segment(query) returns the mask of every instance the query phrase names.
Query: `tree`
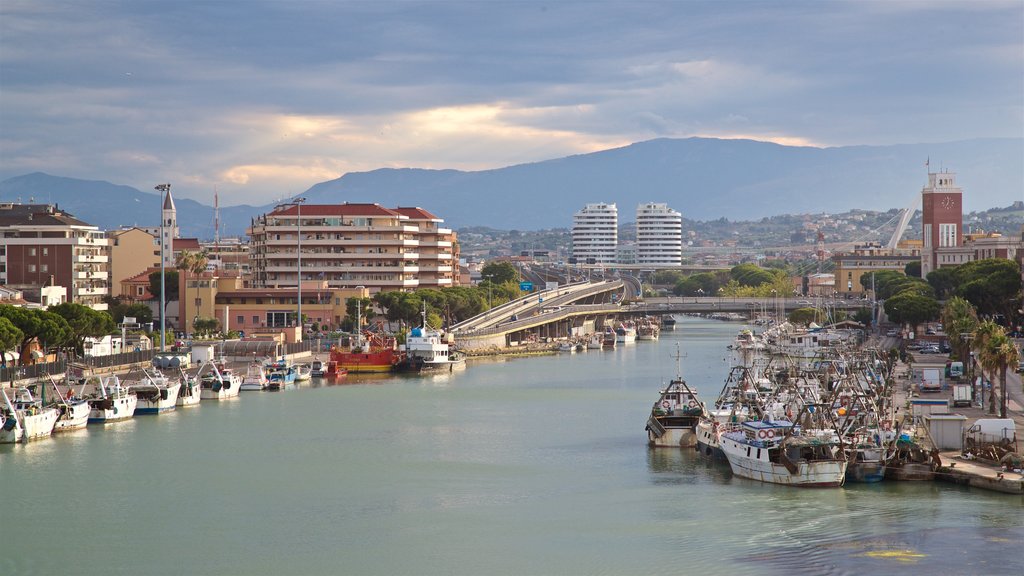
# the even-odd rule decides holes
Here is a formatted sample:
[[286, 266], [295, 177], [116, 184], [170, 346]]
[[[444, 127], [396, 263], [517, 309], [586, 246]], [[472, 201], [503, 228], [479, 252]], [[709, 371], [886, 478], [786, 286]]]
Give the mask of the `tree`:
[[1008, 319], [1015, 318], [1021, 299], [1021, 278], [1019, 265], [1013, 260], [994, 258], [966, 263], [955, 268], [955, 275], [957, 282], [956, 295], [963, 297], [976, 306], [979, 314], [986, 315], [1002, 315]]
[[814, 322], [818, 321], [822, 318], [822, 314], [817, 308], [801, 308], [794, 310], [788, 315], [788, 320], [792, 323], [807, 326]]
[[933, 298], [915, 293], [912, 289], [900, 293], [886, 300], [884, 306], [886, 314], [889, 318], [897, 322], [910, 324], [915, 330], [922, 323], [938, 318], [940, 311], [938, 302]]
[[958, 283], [956, 267], [943, 267], [932, 271], [927, 276], [927, 281], [934, 289], [937, 297], [941, 299], [947, 299], [954, 294]]
[[517, 282], [519, 277], [519, 272], [513, 264], [507, 261], [497, 262], [492, 261], [484, 265], [481, 270], [481, 282], [490, 282], [494, 284], [504, 284], [510, 282]]
[[137, 323], [141, 324], [145, 324], [153, 321], [153, 313], [151, 308], [145, 304], [139, 303], [126, 304], [117, 302], [109, 305], [108, 312], [112, 317], [116, 325], [119, 324], [127, 317], [135, 318]]
[[[374, 316], [373, 307], [373, 300], [369, 298], [351, 297], [346, 300], [346, 317], [352, 319], [352, 325], [355, 326], [355, 320], [357, 315], [361, 315], [364, 324]], [[362, 327], [356, 327], [357, 329]]]
[[215, 333], [219, 330], [220, 322], [215, 318], [200, 318], [194, 322], [193, 328], [196, 333], [202, 335], [209, 335]]
[[[1004, 334], [1002, 327], [989, 320], [980, 323], [975, 331], [975, 336], [973, 342], [974, 348], [977, 356], [977, 360], [982, 372], [983, 381], [987, 380], [991, 383], [998, 372], [998, 360], [992, 352], [990, 344], [1000, 336]], [[993, 385], [990, 389], [989, 406], [989, 414], [995, 414], [995, 389]]]
[[959, 359], [965, 362], [969, 362], [970, 344], [969, 339], [978, 327], [978, 321], [975, 309], [968, 301], [959, 297], [953, 297], [947, 301], [942, 310], [941, 315], [944, 331], [949, 337], [952, 347], [956, 352]]
[[20, 344], [24, 337], [22, 331], [13, 324], [8, 318], [0, 316], [0, 353], [5, 352]]
[[854, 314], [853, 319], [858, 322], [866, 326], [870, 326], [873, 322], [873, 318], [871, 309], [865, 308], [859, 308]]
[[[179, 299], [178, 276], [177, 270], [165, 270], [165, 277], [164, 282], [167, 291], [165, 301], [175, 301]], [[160, 299], [160, 287], [161, 283], [160, 278], [161, 273], [158, 271], [149, 274], [150, 291], [156, 298]]]
[[906, 276], [916, 278], [921, 278], [922, 267], [920, 260], [916, 260], [908, 263], [904, 268], [904, 272]]
[[64, 347], [68, 341], [71, 330], [64, 318], [50, 311], [37, 309], [33, 310], [7, 305], [0, 305], [0, 317], [6, 317], [22, 334], [22, 339], [18, 345], [21, 365], [29, 363], [27, 349], [32, 340], [37, 340], [41, 348], [49, 346]]
[[98, 338], [114, 333], [116, 329], [115, 322], [109, 313], [95, 310], [89, 307], [75, 303], [66, 302], [50, 308], [49, 311], [63, 318], [69, 327], [68, 338], [69, 343], [73, 343], [76, 353], [84, 354], [84, 342], [87, 337]]
[[[192, 252], [188, 250], [183, 250], [176, 256], [175, 268], [184, 274], [185, 287], [187, 292], [187, 287], [189, 274], [198, 274], [205, 271], [208, 263], [207, 252]], [[181, 302], [182, 308], [182, 312], [180, 316], [183, 320], [185, 327], [188, 323], [187, 298]], [[175, 278], [175, 286], [177, 290], [177, 278]]]
[[1018, 366], [1020, 359], [1018, 349], [1005, 333], [992, 341], [990, 345], [994, 359], [998, 367], [1000, 378], [1000, 418], [1007, 418], [1008, 389], [1007, 374], [1010, 366]]
[[760, 286], [760, 285], [773, 282], [776, 278], [776, 274], [771, 271], [761, 268], [753, 264], [741, 264], [734, 267], [730, 270], [730, 276], [741, 285], [746, 286]]
[[655, 285], [669, 285], [673, 286], [685, 279], [682, 273], [676, 270], [659, 270], [654, 273], [650, 282]]

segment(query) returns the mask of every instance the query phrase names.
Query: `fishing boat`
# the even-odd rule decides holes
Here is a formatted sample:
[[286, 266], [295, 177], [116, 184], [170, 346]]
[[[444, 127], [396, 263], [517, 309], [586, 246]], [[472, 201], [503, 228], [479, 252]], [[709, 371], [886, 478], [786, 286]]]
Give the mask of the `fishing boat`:
[[600, 350], [603, 346], [603, 336], [600, 334], [593, 334], [589, 339], [586, 344], [586, 348], [590, 350]]
[[602, 346], [605, 349], [613, 349], [616, 347], [617, 339], [617, 335], [615, 331], [609, 328], [603, 333]]
[[267, 365], [268, 390], [283, 390], [294, 386], [296, 381], [297, 373], [296, 367], [283, 359]]
[[644, 317], [638, 324], [636, 330], [636, 339], [638, 340], [649, 341], [658, 340], [660, 335], [660, 327], [654, 319], [649, 317]]
[[[705, 408], [695, 392], [689, 387], [677, 369], [677, 376], [660, 392], [659, 399], [654, 403], [646, 427], [649, 445], [653, 447], [695, 447], [697, 442], [696, 425], [705, 414]], [[677, 351], [677, 366], [681, 356]]]
[[562, 342], [562, 343], [558, 344], [557, 349], [560, 352], [576, 353], [576, 345], [572, 342]]
[[172, 380], [158, 371], [150, 372], [143, 369], [143, 378], [135, 382], [128, 383], [129, 388], [134, 392], [138, 399], [135, 414], [157, 414], [172, 411], [176, 408], [177, 399], [181, 386], [181, 380]]
[[637, 332], [635, 324], [631, 321], [626, 321], [621, 323], [615, 328], [616, 340], [616, 344], [626, 344], [635, 342], [637, 337]]
[[265, 370], [262, 363], [258, 361], [253, 361], [248, 365], [246, 374], [243, 378], [240, 387], [240, 391], [259, 391], [267, 388], [269, 381]]
[[181, 387], [175, 403], [176, 407], [183, 407], [198, 406], [202, 398], [202, 388], [201, 383], [196, 376], [187, 374], [179, 367]]
[[677, 320], [675, 318], [672, 314], [664, 314], [661, 318], [661, 325], [662, 329], [667, 330], [673, 330], [677, 324]]
[[60, 413], [58, 409], [45, 406], [42, 400], [34, 398], [28, 387], [22, 386], [16, 389], [13, 400], [9, 401], [12, 405], [14, 418], [20, 423], [21, 431], [20, 440], [25, 442], [35, 439], [46, 437], [51, 435]]
[[133, 417], [138, 403], [138, 398], [134, 392], [122, 384], [116, 374], [100, 380], [98, 396], [88, 400], [90, 406], [89, 423], [106, 423], [125, 420]]
[[24, 435], [24, 430], [18, 417], [14, 406], [7, 394], [5, 389], [0, 388], [0, 394], [2, 394], [4, 402], [0, 407], [0, 443], [15, 443], [21, 441]]
[[[768, 483], [801, 487], [839, 487], [843, 485], [848, 463], [842, 439], [832, 428], [803, 428], [787, 420], [755, 420], [741, 423], [736, 430], [723, 433], [721, 437], [721, 446], [735, 475]], [[814, 412], [801, 411], [800, 415], [820, 413], [822, 405]]]
[[312, 377], [312, 370], [310, 364], [300, 364], [295, 366], [296, 370], [295, 381], [298, 382], [305, 381], [309, 381]]
[[55, 407], [61, 412], [52, 432], [56, 433], [65, 432], [83, 428], [87, 425], [90, 412], [90, 407], [87, 401], [83, 398], [81, 392], [76, 398], [71, 385], [63, 396], [56, 384], [51, 377], [50, 382], [58, 399]]
[[731, 369], [723, 387], [714, 403], [706, 408], [705, 413], [696, 427], [697, 449], [700, 454], [716, 460], [727, 461], [726, 457], [720, 446], [721, 434], [734, 430], [739, 423], [751, 419], [759, 419], [762, 415], [762, 403], [752, 370], [746, 366], [740, 365]]
[[202, 400], [223, 400], [238, 396], [242, 379], [223, 363], [207, 362], [199, 371], [200, 378], [201, 396]]
[[356, 373], [379, 373], [392, 371], [401, 359], [397, 349], [397, 342], [393, 336], [380, 332], [368, 331], [364, 333], [358, 333], [342, 339], [338, 345], [332, 346], [330, 353], [330, 360], [336, 363], [337, 368], [343, 368], [349, 372]]
[[326, 363], [326, 378], [333, 379], [339, 379], [348, 375], [348, 371], [345, 367], [340, 367], [336, 361], [331, 360]]

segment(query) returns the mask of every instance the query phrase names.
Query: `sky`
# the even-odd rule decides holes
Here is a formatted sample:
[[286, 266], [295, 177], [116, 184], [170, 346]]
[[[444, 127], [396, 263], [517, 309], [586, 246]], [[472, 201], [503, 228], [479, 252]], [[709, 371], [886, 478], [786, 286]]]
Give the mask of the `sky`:
[[0, 179], [35, 172], [129, 185], [148, 192], [161, 182], [172, 182], [174, 194], [210, 204], [216, 189], [222, 205], [265, 204], [347, 173], [393, 167], [482, 170], [597, 151], [660, 137], [749, 138], [793, 145], [830, 146], [944, 142], [978, 137], [1024, 137], [1024, 2], [883, 1], [545, 2], [390, 2], [191, 0], [74, 1], [4, 0], [0, 5]]

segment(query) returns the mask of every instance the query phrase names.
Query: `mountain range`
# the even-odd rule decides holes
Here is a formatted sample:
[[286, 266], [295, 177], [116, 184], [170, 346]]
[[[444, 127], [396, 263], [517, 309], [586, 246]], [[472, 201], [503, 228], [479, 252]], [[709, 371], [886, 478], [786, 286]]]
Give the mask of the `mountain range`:
[[[527, 230], [571, 226], [573, 214], [588, 203], [607, 202], [618, 204], [620, 222], [632, 222], [638, 203], [664, 202], [693, 220], [748, 220], [789, 213], [838, 212], [856, 208], [879, 210], [920, 206], [920, 191], [926, 180], [926, 171], [953, 170], [964, 193], [965, 211], [1008, 205], [1024, 196], [1024, 138], [990, 138], [941, 143], [819, 148], [788, 146], [758, 141], [689, 138], [650, 140], [615, 149], [484, 171], [388, 169], [348, 173], [337, 179], [315, 184], [302, 194], [311, 204], [375, 202], [387, 207], [420, 206], [443, 218], [453, 228], [472, 226]], [[30, 201], [55, 203], [78, 218], [107, 230], [126, 225], [151, 226], [159, 224], [160, 194], [100, 181], [88, 181], [36, 172], [0, 181], [0, 201]], [[176, 195], [179, 226], [184, 237], [213, 238], [214, 208]], [[270, 210], [274, 204], [259, 206], [240, 205], [220, 208], [221, 236], [243, 235], [252, 217]]]

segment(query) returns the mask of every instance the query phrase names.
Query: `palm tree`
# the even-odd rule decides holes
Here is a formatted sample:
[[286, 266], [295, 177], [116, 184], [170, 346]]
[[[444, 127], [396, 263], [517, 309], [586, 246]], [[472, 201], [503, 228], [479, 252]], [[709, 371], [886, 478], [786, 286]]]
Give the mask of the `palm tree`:
[[959, 359], [969, 365], [970, 361], [969, 357], [971, 346], [969, 341], [979, 324], [974, 306], [964, 298], [954, 297], [947, 301], [942, 311], [941, 316], [944, 331], [950, 338], [951, 345], [956, 352]]
[[1004, 333], [990, 341], [989, 346], [992, 350], [993, 361], [997, 364], [1000, 377], [1000, 385], [1001, 389], [1000, 398], [1000, 418], [1007, 418], [1008, 387], [1007, 384], [1007, 373], [1010, 366], [1016, 366], [1019, 361], [1019, 354], [1016, 347], [1006, 334]]
[[181, 293], [180, 298], [182, 302], [182, 321], [187, 333], [188, 331], [187, 299], [188, 277], [189, 273], [198, 274], [205, 271], [208, 262], [208, 258], [206, 252], [193, 252], [186, 250], [182, 250], [178, 255], [176, 259], [175, 267], [184, 273], [183, 285], [185, 289]]
[[[977, 360], [982, 372], [983, 380], [988, 380], [991, 384], [998, 369], [998, 360], [989, 349], [990, 342], [1000, 335], [1006, 336], [1002, 327], [989, 320], [980, 323], [974, 334], [974, 348], [977, 353]], [[991, 386], [989, 400], [989, 413], [995, 415], [995, 387]], [[992, 376], [986, 377], [986, 373]]]

